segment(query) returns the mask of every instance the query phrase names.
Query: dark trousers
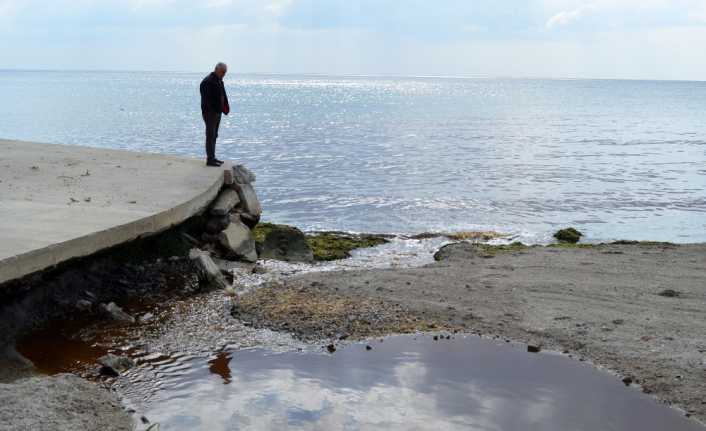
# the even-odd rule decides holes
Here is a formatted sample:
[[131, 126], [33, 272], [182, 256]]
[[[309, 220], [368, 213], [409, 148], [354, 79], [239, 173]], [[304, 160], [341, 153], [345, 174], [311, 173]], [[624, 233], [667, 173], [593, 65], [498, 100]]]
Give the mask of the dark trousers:
[[216, 141], [218, 136], [218, 132], [221, 119], [221, 113], [207, 112], [202, 112], [202, 116], [205, 124], [205, 128], [206, 138], [205, 145], [207, 160], [211, 161], [215, 159], [215, 155]]

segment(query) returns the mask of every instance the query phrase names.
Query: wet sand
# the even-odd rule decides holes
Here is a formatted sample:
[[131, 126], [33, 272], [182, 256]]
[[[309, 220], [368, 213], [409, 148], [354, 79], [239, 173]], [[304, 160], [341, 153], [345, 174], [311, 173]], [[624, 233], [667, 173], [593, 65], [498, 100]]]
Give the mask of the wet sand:
[[[683, 409], [686, 413], [701, 421], [706, 420], [706, 269], [706, 245], [635, 244], [629, 245], [603, 245], [585, 248], [532, 247], [521, 250], [491, 253], [467, 242], [445, 247], [438, 255], [440, 261], [420, 268], [311, 273], [284, 280], [265, 288], [268, 295], [254, 293], [246, 294], [242, 303], [249, 304], [244, 311], [261, 326], [288, 330], [305, 337], [310, 323], [302, 309], [310, 302], [305, 298], [334, 296], [351, 298], [349, 305], [354, 310], [356, 301], [378, 300], [382, 311], [392, 306], [405, 312], [404, 324], [415, 318], [427, 326], [430, 321], [439, 322], [444, 328], [506, 338], [560, 351], [609, 369], [667, 403]], [[371, 333], [356, 334], [354, 325], [333, 320], [329, 324], [346, 330], [344, 337], [357, 338]], [[292, 296], [292, 292], [301, 292], [299, 306], [281, 307], [282, 294]], [[276, 318], [256, 310], [270, 310], [278, 302], [280, 313]], [[395, 332], [394, 325], [387, 324], [384, 332]], [[411, 330], [408, 324], [400, 333]]]

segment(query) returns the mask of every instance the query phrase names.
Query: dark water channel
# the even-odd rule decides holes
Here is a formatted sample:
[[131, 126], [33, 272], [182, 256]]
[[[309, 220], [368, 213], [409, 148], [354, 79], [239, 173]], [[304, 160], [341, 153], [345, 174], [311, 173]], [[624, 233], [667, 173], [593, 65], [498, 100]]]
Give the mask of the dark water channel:
[[143, 384], [154, 379], [157, 386], [145, 407], [145, 415], [153, 422], [159, 422], [162, 430], [278, 430], [282, 429], [341, 430], [375, 429], [398, 430], [522, 430], [563, 431], [576, 430], [703, 431], [702, 427], [636, 389], [625, 387], [618, 378], [586, 364], [551, 353], [531, 354], [518, 347], [474, 337], [435, 341], [430, 335], [420, 336], [397, 336], [370, 343], [371, 351], [363, 344], [352, 344], [340, 348], [334, 353], [271, 353], [261, 350], [224, 351], [207, 358], [194, 356], [147, 358], [125, 378]]

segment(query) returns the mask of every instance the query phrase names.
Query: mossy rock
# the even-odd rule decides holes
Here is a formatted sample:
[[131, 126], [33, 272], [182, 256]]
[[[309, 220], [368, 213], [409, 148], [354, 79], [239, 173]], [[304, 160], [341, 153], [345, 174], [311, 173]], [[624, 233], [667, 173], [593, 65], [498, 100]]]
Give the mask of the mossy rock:
[[[313, 252], [314, 260], [321, 261], [330, 261], [344, 259], [351, 256], [350, 252], [355, 249], [372, 247], [387, 243], [388, 239], [381, 235], [361, 234], [352, 234], [341, 232], [320, 232], [306, 235], [306, 241]], [[272, 232], [282, 228], [291, 228], [286, 225], [281, 225], [270, 223], [259, 223], [253, 231], [254, 238], [261, 249], [264, 245], [266, 237]]]
[[506, 238], [510, 236], [509, 234], [505, 234], [493, 231], [459, 231], [457, 232], [447, 233], [443, 235], [451, 239], [457, 241], [465, 241], [469, 240], [474, 241], [489, 241], [495, 239]]
[[264, 222], [258, 224], [253, 230], [253, 234], [255, 241], [259, 243], [263, 243], [268, 233], [275, 229], [278, 225], [271, 223]]
[[307, 235], [307, 240], [313, 251], [315, 260], [322, 261], [328, 261], [344, 259], [351, 256], [350, 252], [355, 249], [373, 247], [387, 243], [389, 241], [382, 236], [372, 235], [358, 235], [335, 232], [323, 232]]
[[565, 243], [569, 243], [573, 244], [578, 243], [583, 235], [582, 233], [574, 228], [570, 227], [571, 228], [562, 229], [556, 232], [553, 236], [559, 241]]
[[313, 252], [308, 242], [304, 233], [296, 227], [285, 225], [278, 225], [270, 224], [257, 233], [259, 238], [263, 238], [259, 250], [260, 257], [267, 259], [271, 259], [292, 262], [312, 262], [314, 259]]
[[483, 244], [464, 242], [459, 242], [446, 245], [440, 248], [434, 255], [435, 261], [456, 260], [465, 260], [477, 257], [491, 258], [501, 253], [515, 253], [524, 252], [530, 248], [521, 242], [514, 242], [510, 244], [496, 245]]

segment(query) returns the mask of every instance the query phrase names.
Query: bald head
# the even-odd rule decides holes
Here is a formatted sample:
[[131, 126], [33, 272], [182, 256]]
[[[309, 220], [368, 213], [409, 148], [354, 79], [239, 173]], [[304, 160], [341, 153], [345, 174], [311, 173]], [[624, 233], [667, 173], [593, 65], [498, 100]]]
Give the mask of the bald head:
[[220, 62], [215, 66], [214, 73], [222, 79], [226, 75], [228, 67], [225, 63]]

